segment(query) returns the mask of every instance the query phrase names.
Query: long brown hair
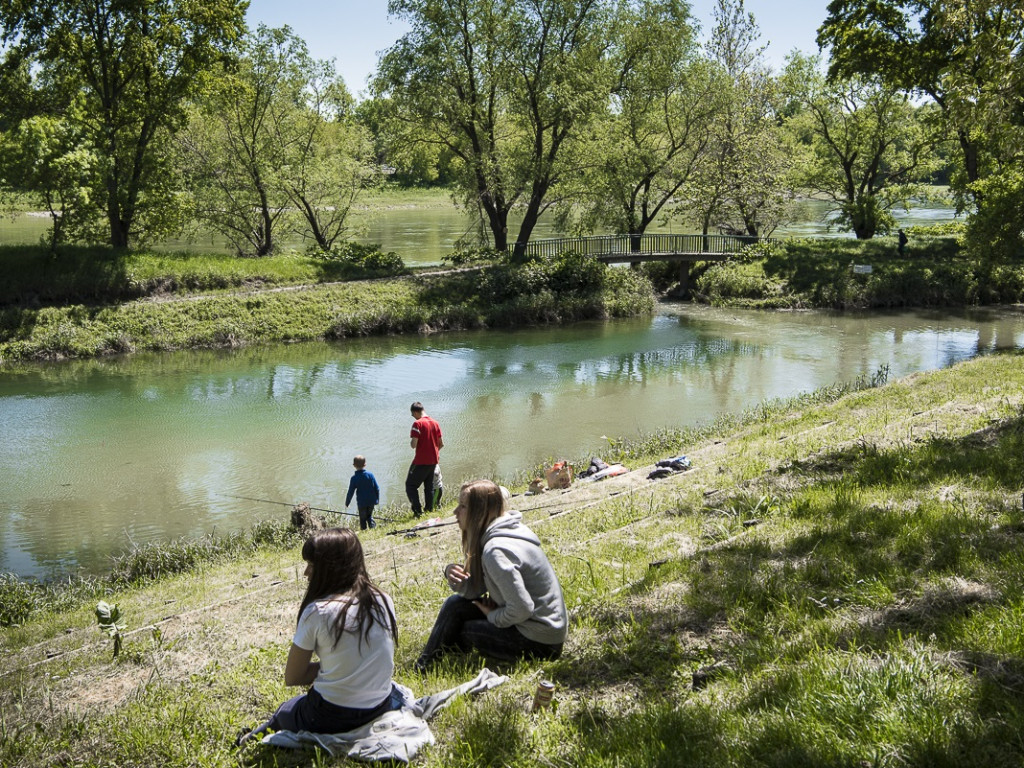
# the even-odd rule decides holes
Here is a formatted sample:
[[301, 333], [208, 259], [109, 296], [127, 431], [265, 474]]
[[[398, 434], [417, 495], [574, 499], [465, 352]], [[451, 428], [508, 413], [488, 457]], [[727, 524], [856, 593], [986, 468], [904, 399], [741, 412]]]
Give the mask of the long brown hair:
[[383, 600], [377, 600], [385, 594], [370, 579], [366, 570], [362, 547], [357, 535], [348, 528], [335, 528], [319, 532], [305, 541], [302, 550], [303, 560], [311, 564], [312, 568], [307, 589], [298, 612], [299, 619], [311, 602], [331, 597], [344, 596], [354, 599], [347, 600], [330, 628], [336, 646], [345, 631], [345, 622], [349, 608], [356, 602], [356, 630], [360, 647], [375, 622], [390, 633], [397, 642], [397, 623], [393, 612]]
[[469, 589], [474, 592], [483, 592], [484, 585], [481, 561], [482, 561], [483, 535], [488, 526], [505, 512], [505, 499], [498, 485], [489, 480], [477, 480], [463, 484], [460, 490], [459, 499], [461, 505], [465, 496], [464, 527], [462, 531], [462, 546], [465, 557], [465, 568], [469, 573]]

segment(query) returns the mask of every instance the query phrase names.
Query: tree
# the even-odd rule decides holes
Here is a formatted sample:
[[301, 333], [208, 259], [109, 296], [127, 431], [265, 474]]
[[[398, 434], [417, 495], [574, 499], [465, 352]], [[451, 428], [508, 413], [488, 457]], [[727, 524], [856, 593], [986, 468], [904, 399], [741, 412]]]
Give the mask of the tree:
[[197, 218], [227, 237], [241, 254], [266, 255], [274, 251], [280, 231], [291, 231], [312, 239], [319, 249], [328, 251], [346, 231], [347, 216], [357, 195], [379, 177], [368, 136], [352, 119], [352, 99], [331, 63], [312, 60], [305, 43], [287, 28], [272, 29], [262, 25], [244, 41], [240, 60], [211, 81], [201, 101], [194, 106], [188, 128], [181, 133], [180, 142], [191, 185]]
[[599, 0], [390, 0], [389, 12], [407, 21], [412, 29], [384, 54], [373, 87], [376, 96], [388, 98], [396, 128], [411, 140], [433, 143], [449, 150], [459, 163], [457, 182], [465, 205], [480, 212], [489, 229], [495, 249], [504, 250], [508, 244], [509, 213], [519, 205], [524, 210], [515, 253], [520, 258], [540, 216], [553, 202], [552, 193], [571, 164], [568, 154], [573, 141], [607, 100], [611, 85], [605, 55], [608, 33], [608, 4]]
[[87, 234], [94, 216], [93, 193], [97, 186], [100, 163], [97, 154], [76, 131], [73, 122], [40, 114], [23, 120], [4, 136], [0, 148], [2, 163], [9, 178], [17, 179], [17, 190], [24, 190], [48, 212], [52, 224], [45, 240], [52, 251], [59, 245]]
[[782, 220], [787, 196], [784, 184], [785, 162], [775, 102], [778, 96], [777, 83], [763, 60], [763, 47], [756, 46], [760, 33], [753, 15], [745, 11], [743, 0], [718, 0], [715, 13], [715, 26], [708, 47], [709, 58], [718, 69], [721, 108], [716, 116], [715, 129], [709, 149], [690, 186], [689, 205], [699, 218], [704, 235], [714, 225], [726, 232], [755, 236], [769, 235]]
[[287, 162], [278, 175], [290, 203], [300, 214], [301, 225], [294, 229], [298, 235], [310, 238], [321, 251], [330, 251], [338, 239], [347, 234], [349, 213], [359, 195], [379, 183], [382, 177], [381, 167], [376, 161], [370, 133], [356, 120], [353, 99], [331, 62], [313, 60], [303, 45], [297, 58], [299, 79], [290, 110], [273, 114], [283, 117], [271, 126], [280, 145], [291, 149]]
[[399, 125], [393, 118], [395, 110], [389, 99], [370, 97], [360, 100], [355, 107], [356, 121], [370, 134], [377, 164], [398, 184], [411, 186], [422, 185], [452, 185], [455, 179], [452, 153], [445, 147], [429, 141], [409, 141], [409, 126]]
[[579, 191], [560, 212], [563, 225], [586, 232], [601, 224], [632, 236], [633, 247], [639, 247], [640, 237], [657, 217], [668, 214], [682, 188], [687, 185], [709, 144], [720, 91], [712, 68], [696, 56], [688, 5], [680, 0], [645, 0], [624, 6], [616, 21], [610, 60], [617, 77], [606, 113], [597, 122], [584, 150], [587, 158], [579, 178]]
[[1, 0], [0, 17], [7, 57], [14, 62], [28, 61], [41, 70], [48, 84], [62, 93], [81, 94], [82, 108], [70, 116], [84, 140], [95, 149], [100, 159], [99, 184], [94, 201], [107, 220], [110, 245], [126, 248], [138, 235], [155, 236], [174, 224], [168, 218], [174, 192], [167, 183], [170, 135], [183, 119], [186, 100], [195, 93], [201, 75], [227, 54], [244, 30], [245, 1], [237, 0], [54, 0], [42, 4], [19, 0]]
[[888, 84], [925, 94], [933, 98], [960, 150], [960, 160], [950, 180], [963, 208], [977, 207], [968, 224], [981, 237], [974, 245], [981, 252], [1016, 252], [1024, 230], [1024, 219], [1011, 223], [1001, 219], [1021, 209], [1012, 198], [1020, 194], [1021, 169], [1020, 105], [1024, 96], [1022, 68], [1024, 61], [1024, 15], [1017, 0], [833, 0], [817, 38], [820, 46], [831, 46], [830, 76], [876, 75]]
[[829, 199], [838, 213], [840, 225], [853, 231], [858, 239], [869, 239], [879, 232], [888, 232], [895, 224], [891, 211], [897, 204], [906, 207], [910, 197], [921, 192], [921, 185], [937, 169], [939, 160], [933, 149], [941, 138], [925, 107], [915, 108], [904, 93], [892, 87], [858, 77], [827, 81], [820, 69], [820, 59], [795, 53], [789, 57], [785, 77], [788, 92], [803, 110], [790, 119], [789, 126], [801, 139], [807, 151], [797, 164], [804, 187]]
[[876, 76], [894, 87], [923, 93], [931, 97], [946, 116], [961, 151], [959, 188], [965, 188], [983, 176], [985, 162], [976, 132], [976, 116], [971, 106], [978, 94], [987, 91], [1000, 63], [1019, 55], [1024, 28], [1024, 18], [1017, 2], [946, 0], [833, 0], [828, 7], [829, 14], [818, 31], [818, 46], [831, 48], [830, 77]]

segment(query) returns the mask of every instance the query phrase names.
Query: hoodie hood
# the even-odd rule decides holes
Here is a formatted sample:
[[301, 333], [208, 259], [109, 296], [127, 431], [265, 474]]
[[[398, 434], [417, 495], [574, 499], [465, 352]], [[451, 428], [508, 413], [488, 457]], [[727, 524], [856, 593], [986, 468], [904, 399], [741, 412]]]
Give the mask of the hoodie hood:
[[538, 546], [540, 545], [540, 539], [522, 522], [522, 514], [518, 511], [513, 510], [507, 512], [493, 521], [484, 532], [483, 541], [485, 545], [499, 538], [509, 538], [522, 540]]

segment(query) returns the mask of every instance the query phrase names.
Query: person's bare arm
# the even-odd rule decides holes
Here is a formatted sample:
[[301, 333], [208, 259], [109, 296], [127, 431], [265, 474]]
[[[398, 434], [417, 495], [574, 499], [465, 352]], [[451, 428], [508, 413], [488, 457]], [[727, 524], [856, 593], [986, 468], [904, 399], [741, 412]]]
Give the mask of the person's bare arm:
[[410, 443], [412, 449], [415, 450], [417, 447], [419, 438], [411, 438]]
[[301, 648], [293, 643], [288, 654], [284, 675], [285, 686], [311, 685], [320, 671], [320, 663], [311, 661], [313, 651]]

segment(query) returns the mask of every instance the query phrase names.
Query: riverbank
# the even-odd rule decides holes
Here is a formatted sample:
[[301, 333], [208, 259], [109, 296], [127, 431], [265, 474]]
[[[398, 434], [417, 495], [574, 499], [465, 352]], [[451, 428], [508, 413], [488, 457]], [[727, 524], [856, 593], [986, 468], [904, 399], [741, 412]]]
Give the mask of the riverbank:
[[382, 334], [530, 325], [643, 314], [653, 311], [654, 299], [650, 283], [638, 272], [605, 268], [596, 261], [567, 256], [544, 264], [487, 266], [476, 270], [433, 271], [380, 279], [290, 285], [233, 292], [178, 293], [155, 300], [62, 304], [36, 307], [10, 306], [0, 310], [0, 364], [24, 360], [80, 358], [145, 350], [166, 351], [188, 348], [228, 348], [258, 343], [304, 341]]
[[[954, 237], [936, 236], [931, 228], [910, 228], [911, 239], [904, 254], [898, 253], [895, 238], [881, 237], [867, 241], [822, 238], [786, 240], [772, 247], [758, 246], [732, 261], [706, 265], [694, 274], [692, 295], [695, 300], [720, 306], [773, 309], [826, 308], [841, 310], [979, 306], [1024, 303], [1024, 260], [1004, 264], [975, 261], [962, 255]], [[671, 271], [651, 271], [655, 282], [661, 289], [670, 289], [675, 278]]]
[[[509, 683], [478, 699], [459, 702], [432, 722], [439, 743], [416, 760], [418, 765], [677, 765], [681, 755], [698, 765], [937, 765], [1018, 765], [1024, 756], [1018, 736], [1024, 693], [1020, 617], [1024, 612], [1022, 479], [1024, 468], [1024, 356], [991, 356], [876, 387], [837, 388], [784, 403], [775, 402], [701, 430], [671, 431], [618, 448], [633, 472], [617, 478], [517, 501], [551, 555], [573, 614], [567, 653], [558, 662], [514, 665]], [[108, 590], [125, 617], [124, 648], [116, 662], [88, 604], [35, 616], [23, 626], [0, 629], [1, 763], [14, 768], [44, 764], [204, 766], [238, 765], [231, 741], [240, 727], [253, 724], [290, 693], [279, 682], [302, 585], [297, 548], [276, 545], [156, 581]], [[400, 625], [397, 678], [420, 694], [468, 680], [480, 666], [476, 658], [444, 666], [424, 679], [411, 670], [444, 592], [438, 568], [457, 557], [458, 532], [448, 527], [431, 536], [400, 540], [381, 529], [363, 534], [371, 574], [395, 597]], [[309, 757], [252, 745], [240, 756], [244, 765], [309, 765]], [[681, 452], [692, 458], [692, 470], [660, 480], [646, 480], [653, 460]], [[525, 711], [541, 676], [556, 682], [555, 706], [538, 716]]]

